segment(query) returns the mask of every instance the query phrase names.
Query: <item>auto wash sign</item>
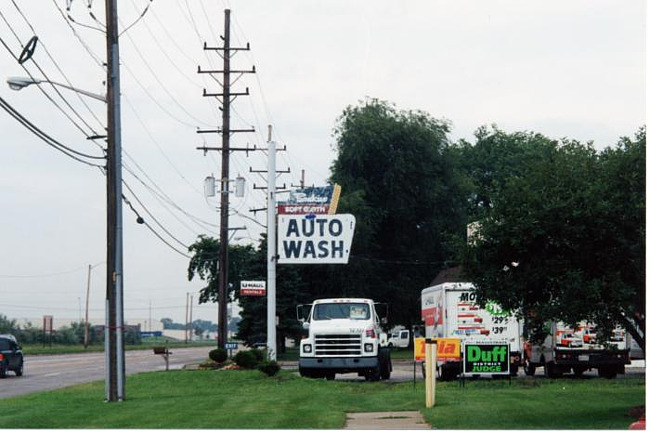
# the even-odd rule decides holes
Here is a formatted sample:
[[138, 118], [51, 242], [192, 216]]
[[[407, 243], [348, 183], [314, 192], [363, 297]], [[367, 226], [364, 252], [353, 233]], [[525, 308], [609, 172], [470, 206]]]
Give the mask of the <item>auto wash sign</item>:
[[478, 344], [469, 342], [464, 344], [463, 359], [463, 371], [465, 375], [484, 374], [502, 374], [506, 375], [510, 373], [510, 345], [506, 342]]
[[356, 219], [353, 214], [338, 214], [334, 215], [278, 215], [278, 264], [347, 264], [352, 243]]

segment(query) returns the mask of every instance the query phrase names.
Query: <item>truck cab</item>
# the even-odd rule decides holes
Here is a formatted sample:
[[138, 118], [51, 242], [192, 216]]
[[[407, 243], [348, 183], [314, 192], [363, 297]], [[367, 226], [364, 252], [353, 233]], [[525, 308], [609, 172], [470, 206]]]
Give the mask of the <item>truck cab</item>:
[[388, 347], [407, 348], [410, 342], [410, 331], [405, 329], [401, 329], [403, 330], [398, 330], [391, 333], [387, 341]]
[[[370, 299], [352, 298], [333, 298], [316, 300], [312, 304], [298, 306], [298, 319], [302, 324], [308, 335], [300, 341], [299, 373], [304, 377], [334, 379], [337, 373], [348, 373], [355, 372], [369, 380], [389, 379], [392, 368], [388, 348], [384, 346], [386, 338], [381, 329], [382, 322], [376, 310], [374, 301]], [[307, 308], [309, 313], [304, 316], [300, 313]]]

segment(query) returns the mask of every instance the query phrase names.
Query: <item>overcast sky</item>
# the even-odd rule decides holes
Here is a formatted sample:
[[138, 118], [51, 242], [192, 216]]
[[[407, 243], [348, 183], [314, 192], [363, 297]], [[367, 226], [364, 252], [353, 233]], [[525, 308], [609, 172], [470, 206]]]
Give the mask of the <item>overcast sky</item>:
[[[238, 98], [233, 105], [232, 128], [256, 127], [256, 134], [235, 134], [231, 145], [265, 147], [267, 124], [273, 124], [275, 140], [288, 151], [278, 153], [278, 169], [292, 172], [278, 177], [278, 184], [299, 185], [302, 169], [307, 184], [325, 185], [334, 156], [332, 130], [344, 108], [368, 97], [394, 102], [399, 109], [422, 110], [453, 123], [450, 139], [471, 139], [478, 126], [494, 124], [509, 132], [531, 130], [557, 139], [564, 137], [593, 142], [597, 149], [615, 145], [620, 136], [632, 136], [645, 121], [646, 6], [643, 0], [438, 1], [334, 0], [163, 1], [121, 0], [118, 11], [123, 30], [131, 25], [120, 37], [124, 164], [125, 196], [158, 233], [180, 253], [163, 243], [124, 206], [125, 315], [128, 322], [142, 322], [150, 316], [184, 322], [186, 293], [192, 293], [196, 302], [202, 281], [187, 282], [187, 247], [201, 234], [218, 235], [216, 202], [203, 196], [203, 178], [220, 172], [220, 154], [197, 151], [199, 145], [219, 146], [219, 136], [196, 133], [197, 128], [215, 128], [222, 124], [216, 101], [203, 97], [202, 91], [219, 92], [219, 84], [196, 69], [221, 69], [221, 60], [214, 51], [205, 52], [202, 45], [219, 46], [224, 26], [224, 8], [232, 8], [233, 46], [251, 45], [251, 52], [239, 52], [232, 61], [233, 69], [257, 68], [257, 74], [244, 76], [232, 86], [234, 91], [250, 90], [251, 96]], [[40, 322], [42, 315], [79, 320], [85, 300], [88, 265], [93, 265], [90, 294], [90, 322], [103, 323], [106, 271], [106, 181], [99, 169], [80, 164], [46, 145], [5, 112], [0, 109], [0, 314]], [[46, 133], [80, 152], [99, 156], [101, 149], [85, 137], [105, 128], [105, 104], [61, 89], [65, 101], [49, 86], [32, 86], [15, 93], [3, 83], [6, 77], [31, 74], [99, 94], [105, 93], [105, 51], [103, 2], [76, 0], [0, 0], [0, 79], [0, 97]], [[231, 208], [259, 223], [233, 213], [229, 226], [247, 228], [234, 234], [237, 244], [257, 239], [266, 222], [266, 213], [251, 214], [248, 209], [265, 207], [265, 195], [265, 176], [248, 172], [267, 168], [264, 152], [233, 153], [230, 173], [247, 177], [246, 199], [232, 198]], [[14, 58], [35, 33], [40, 39], [33, 58], [21, 67]], [[194, 306], [194, 318], [216, 321], [216, 306]], [[150, 8], [141, 20], [135, 22], [148, 4]], [[160, 228], [143, 206], [161, 223]]]

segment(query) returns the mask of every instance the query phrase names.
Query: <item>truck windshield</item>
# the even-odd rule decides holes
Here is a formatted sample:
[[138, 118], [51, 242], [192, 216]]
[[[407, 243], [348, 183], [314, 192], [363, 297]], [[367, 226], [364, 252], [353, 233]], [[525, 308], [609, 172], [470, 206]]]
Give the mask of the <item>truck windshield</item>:
[[370, 309], [368, 304], [362, 303], [330, 303], [328, 304], [318, 304], [314, 306], [313, 320], [350, 319], [359, 320], [368, 320], [370, 317]]

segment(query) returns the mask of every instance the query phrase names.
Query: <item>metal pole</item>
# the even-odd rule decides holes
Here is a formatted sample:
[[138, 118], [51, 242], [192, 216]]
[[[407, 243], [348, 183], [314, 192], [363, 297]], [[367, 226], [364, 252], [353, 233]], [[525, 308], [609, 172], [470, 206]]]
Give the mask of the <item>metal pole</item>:
[[227, 314], [228, 256], [228, 215], [229, 199], [228, 195], [229, 179], [230, 105], [230, 9], [225, 9], [225, 18], [223, 61], [224, 68], [223, 77], [223, 99], [222, 122], [222, 156], [220, 216], [220, 243], [218, 289], [218, 346], [224, 349], [227, 339]]
[[267, 291], [267, 339], [268, 359], [274, 362], [277, 358], [276, 327], [276, 252], [276, 217], [275, 213], [276, 203], [276, 143], [270, 139], [271, 132], [269, 126], [268, 158], [267, 227], [267, 239], [268, 243], [267, 248]]
[[109, 360], [107, 368], [109, 389], [108, 394], [108, 401], [122, 401], [124, 397], [124, 382], [125, 374], [123, 336], [123, 304], [122, 209], [121, 138], [120, 86], [117, 0], [106, 0], [107, 68], [107, 166], [106, 170], [107, 184], [107, 262], [108, 338], [105, 345]]

